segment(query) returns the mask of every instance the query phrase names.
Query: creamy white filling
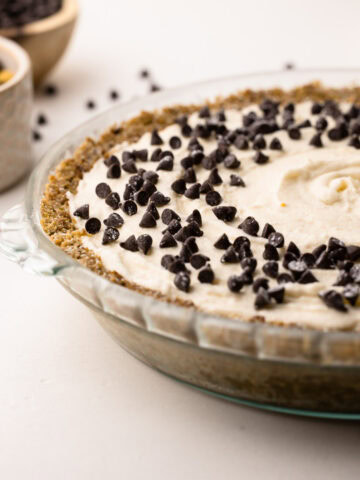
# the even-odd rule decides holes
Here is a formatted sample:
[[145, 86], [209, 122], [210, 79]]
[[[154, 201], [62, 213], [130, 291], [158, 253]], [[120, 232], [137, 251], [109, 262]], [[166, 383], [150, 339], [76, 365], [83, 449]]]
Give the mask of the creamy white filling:
[[[242, 273], [241, 264], [222, 264], [220, 259], [224, 252], [212, 246], [222, 233], [226, 233], [231, 241], [245, 233], [237, 228], [240, 222], [249, 215], [254, 216], [262, 228], [267, 221], [284, 235], [286, 244], [293, 240], [303, 252], [310, 251], [321, 243], [327, 243], [330, 236], [338, 237], [347, 244], [360, 244], [360, 151], [348, 146], [348, 139], [338, 142], [330, 141], [325, 133], [322, 137], [324, 147], [316, 149], [308, 144], [316, 130], [312, 127], [301, 129], [301, 140], [291, 140], [284, 130], [265, 136], [268, 146], [273, 137], [277, 137], [283, 145], [283, 151], [263, 150], [271, 159], [264, 166], [253, 162], [254, 150], [240, 151], [231, 145], [230, 150], [241, 162], [239, 169], [227, 169], [220, 163], [218, 167], [223, 183], [215, 188], [223, 198], [222, 205], [231, 205], [237, 207], [237, 215], [233, 222], [226, 224], [216, 218], [203, 195], [194, 201], [176, 194], [171, 189], [172, 182], [182, 176], [181, 159], [188, 155], [188, 139], [182, 138], [182, 148], [172, 150], [175, 156], [173, 172], [159, 171], [160, 178], [156, 186], [158, 190], [171, 198], [171, 204], [159, 208], [160, 216], [163, 208], [171, 208], [177, 212], [185, 225], [185, 219], [196, 208], [202, 213], [204, 236], [196, 239], [200, 252], [210, 257], [216, 280], [213, 284], [202, 284], [197, 279], [198, 271], [191, 267], [191, 291], [185, 294], [174, 286], [174, 275], [159, 265], [164, 254], [179, 254], [182, 245], [160, 250], [159, 245], [165, 225], [158, 219], [156, 228], [140, 228], [139, 223], [147, 207], [138, 207], [138, 214], [129, 217], [121, 209], [117, 211], [125, 220], [118, 242], [102, 246], [104, 224], [98, 234], [83, 237], [83, 244], [98, 255], [107, 269], [116, 271], [130, 281], [165, 294], [170, 298], [183, 298], [191, 301], [202, 310], [245, 320], [258, 313], [254, 308], [254, 295], [251, 286], [246, 286], [237, 294], [230, 292], [227, 286], [228, 276]], [[286, 283], [285, 303], [261, 310], [269, 322], [280, 321], [285, 324], [296, 324], [323, 329], [360, 328], [360, 315], [358, 307], [350, 308], [346, 314], [327, 308], [317, 295], [321, 291], [330, 289], [338, 274], [337, 270], [316, 270], [312, 270], [319, 282], [305, 285]], [[113, 210], [94, 193], [99, 182], [105, 182], [121, 196], [131, 174], [123, 171], [120, 179], [107, 179], [103, 159], [99, 159], [79, 183], [77, 194], [68, 194], [71, 213], [87, 202], [90, 206], [90, 216], [105, 220]], [[132, 234], [137, 237], [144, 233], [152, 235], [153, 245], [149, 254], [124, 250], [118, 245]], [[150, 134], [146, 133], [134, 145], [119, 144], [111, 151], [120, 158], [123, 150], [148, 148], [150, 157], [156, 147], [150, 145]], [[230, 131], [241, 126], [244, 113], [258, 110], [258, 106], [251, 106], [242, 111], [226, 110], [226, 125]], [[260, 237], [249, 237], [254, 254], [258, 261], [256, 276], [265, 276], [261, 269], [265, 261], [261, 258], [266, 240]], [[314, 123], [318, 117], [310, 114], [311, 102], [296, 105], [295, 117], [297, 123], [308, 118]], [[161, 148], [171, 150], [168, 142], [173, 135], [180, 136], [180, 127], [174, 124], [159, 132], [164, 142]], [[246, 183], [246, 188], [229, 186], [230, 174], [239, 174]], [[200, 140], [207, 155], [217, 147], [216, 140]], [[195, 167], [198, 182], [203, 182], [211, 172], [203, 168]], [[156, 170], [157, 163], [137, 161], [137, 165], [147, 170]], [[193, 126], [201, 122], [196, 113], [189, 117], [189, 124]], [[78, 227], [83, 229], [85, 221], [73, 216]], [[275, 280], [270, 280], [270, 286], [278, 285]], [[279, 262], [280, 272], [287, 272]], [[327, 116], [330, 127], [334, 121]]]

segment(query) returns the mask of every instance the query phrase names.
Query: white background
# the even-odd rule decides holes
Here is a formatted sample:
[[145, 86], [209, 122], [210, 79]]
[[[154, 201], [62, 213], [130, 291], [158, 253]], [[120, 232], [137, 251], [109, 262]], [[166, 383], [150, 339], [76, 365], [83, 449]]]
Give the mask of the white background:
[[[319, 421], [267, 413], [213, 399], [174, 382], [147, 368], [121, 350], [100, 328], [87, 310], [54, 281], [25, 274], [16, 266], [0, 257], [1, 287], [0, 357], [0, 474], [1, 480], [126, 479], [230, 479], [241, 478], [278, 480], [359, 478], [360, 429], [357, 423]], [[188, 1], [82, 0], [78, 27], [66, 56], [52, 76], [62, 93], [51, 100], [37, 95], [35, 113], [42, 111], [49, 117], [50, 125], [41, 128], [44, 140], [35, 146], [37, 157], [57, 138], [91, 114], [83, 106], [90, 97], [97, 101], [98, 111], [109, 107], [108, 90], [113, 87], [120, 89], [123, 100], [145, 93], [148, 85], [137, 77], [141, 66], [150, 67], [158, 84], [169, 86], [236, 73], [280, 68], [289, 60], [298, 67], [321, 66], [356, 66], [360, 64], [359, 33], [360, 3], [355, 0], [329, 1]], [[0, 214], [22, 199], [24, 183], [0, 196]]]

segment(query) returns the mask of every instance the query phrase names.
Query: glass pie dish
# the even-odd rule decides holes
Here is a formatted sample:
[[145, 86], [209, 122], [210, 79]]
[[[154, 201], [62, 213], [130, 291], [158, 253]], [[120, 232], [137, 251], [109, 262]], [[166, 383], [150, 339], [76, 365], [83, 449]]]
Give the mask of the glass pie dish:
[[30, 272], [54, 277], [73, 295], [90, 308], [100, 323], [122, 347], [150, 366], [174, 378], [213, 394], [235, 401], [284, 412], [339, 418], [360, 418], [360, 332], [331, 332], [238, 321], [202, 313], [195, 310], [164, 302], [110, 282], [84, 267], [52, 243], [43, 231], [40, 222], [40, 203], [48, 177], [57, 165], [80, 145], [87, 136], [99, 136], [107, 127], [135, 116], [142, 110], [151, 110], [171, 105], [197, 103], [248, 88], [261, 89], [276, 87], [287, 89], [317, 80], [328, 86], [338, 87], [360, 83], [360, 70], [309, 70], [252, 74], [222, 79], [173, 89], [158, 93], [120, 105], [98, 116], [77, 128], [56, 143], [44, 156], [30, 178], [24, 203], [14, 207], [3, 216], [0, 223], [0, 252]]

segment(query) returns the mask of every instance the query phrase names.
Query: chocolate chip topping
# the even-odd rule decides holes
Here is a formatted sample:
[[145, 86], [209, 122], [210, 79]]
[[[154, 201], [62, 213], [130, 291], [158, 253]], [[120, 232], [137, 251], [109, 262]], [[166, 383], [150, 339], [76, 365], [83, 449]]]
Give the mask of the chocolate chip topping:
[[193, 268], [198, 269], [202, 268], [206, 263], [208, 260], [209, 262], [209, 257], [206, 256], [202, 254], [196, 253], [192, 255], [190, 259], [190, 262]]
[[151, 236], [147, 234], [142, 234], [144, 235], [140, 235], [137, 239], [138, 249], [146, 255], [149, 251], [151, 249], [152, 243], [152, 238]]
[[200, 283], [213, 283], [215, 276], [214, 272], [211, 268], [210, 266], [207, 266], [201, 270], [200, 271], [198, 274], [198, 279]]
[[174, 136], [170, 138], [169, 143], [172, 149], [176, 149], [180, 148], [182, 143], [180, 138], [176, 136]]
[[223, 221], [226, 222], [231, 222], [235, 217], [237, 210], [235, 207], [229, 206], [217, 206], [219, 207], [214, 207], [212, 210], [215, 215], [218, 219]]
[[274, 232], [275, 232], [275, 230], [273, 226], [271, 224], [267, 223], [266, 223], [263, 228], [261, 236], [264, 238], [269, 238], [270, 234]]
[[119, 194], [116, 192], [112, 192], [106, 197], [105, 202], [108, 205], [114, 210], [120, 208], [121, 203]]
[[124, 222], [123, 218], [117, 213], [112, 213], [108, 216], [109, 217], [102, 222], [108, 227], [113, 227], [118, 228], [122, 226]]
[[94, 217], [93, 217], [89, 219], [88, 219], [85, 224], [85, 230], [90, 234], [95, 234], [99, 232], [101, 228], [101, 223], [99, 219]]
[[[209, 175], [208, 180], [207, 180], [210, 185], [219, 185], [223, 182], [222, 179], [219, 174], [217, 168], [213, 168]], [[207, 193], [205, 192], [200, 192], [203, 193]]]
[[107, 178], [116, 179], [121, 177], [121, 169], [120, 164], [113, 163], [108, 169], [107, 172]]
[[140, 227], [145, 228], [152, 228], [156, 226], [156, 220], [149, 212], [145, 212], [139, 224]]
[[175, 180], [171, 185], [172, 190], [176, 193], [181, 195], [185, 193], [186, 188], [186, 184], [184, 179], [182, 178]]
[[268, 276], [272, 278], [276, 278], [278, 274], [279, 267], [277, 262], [273, 260], [272, 260], [265, 263], [262, 268], [263, 272]]
[[224, 166], [229, 169], [234, 169], [240, 167], [240, 161], [232, 154], [230, 154], [226, 156], [224, 160]]
[[155, 202], [150, 202], [150, 203], [147, 208], [146, 211], [150, 213], [157, 221], [160, 217], [159, 213], [155, 204]]
[[254, 282], [252, 288], [254, 293], [258, 292], [259, 289], [262, 288], [266, 290], [269, 288], [269, 281], [267, 278], [263, 277], [258, 277]]
[[274, 299], [276, 302], [277, 303], [283, 303], [285, 292], [285, 288], [282, 286], [277, 286], [268, 290], [269, 297]]
[[104, 160], [104, 164], [108, 167], [112, 166], [113, 165], [119, 165], [120, 167], [120, 162], [117, 156], [113, 155], [110, 156]]
[[172, 157], [170, 156], [165, 156], [159, 162], [156, 170], [172, 171], [173, 169], [174, 161]]
[[131, 200], [127, 200], [123, 203], [122, 207], [123, 211], [129, 216], [135, 215], [137, 212], [137, 206], [135, 202]]
[[104, 199], [111, 193], [111, 189], [109, 185], [103, 182], [101, 183], [100, 183], [96, 186], [95, 191], [96, 194], [99, 198]]
[[220, 194], [216, 191], [211, 191], [207, 193], [205, 197], [206, 203], [211, 206], [215, 206], [219, 205], [222, 201], [222, 198]]
[[323, 146], [322, 140], [321, 137], [321, 132], [318, 132], [312, 137], [309, 143], [310, 145], [318, 148], [322, 148]]
[[177, 213], [171, 209], [167, 208], [165, 209], [164, 209], [161, 215], [161, 219], [162, 221], [165, 225], [169, 225], [171, 221], [175, 219], [176, 220], [181, 221], [181, 219]]
[[158, 191], [155, 191], [150, 198], [151, 201], [154, 202], [157, 207], [161, 207], [169, 203], [170, 201], [170, 197], [165, 196], [165, 195]]
[[342, 312], [346, 312], [348, 308], [344, 305], [344, 301], [340, 293], [339, 293], [334, 290], [329, 290], [320, 294], [319, 295], [319, 296], [328, 307], [336, 310]]
[[202, 224], [202, 218], [200, 213], [199, 210], [195, 209], [194, 209], [192, 213], [186, 219], [187, 222], [196, 222], [201, 228]]
[[276, 248], [273, 246], [269, 244], [266, 244], [264, 248], [263, 257], [266, 260], [274, 260], [276, 261], [280, 259], [279, 254]]
[[123, 163], [122, 166], [123, 170], [127, 172], [128, 173], [135, 173], [137, 172], [137, 168], [135, 163], [133, 160], [129, 160], [129, 161]]
[[104, 232], [102, 243], [104, 245], [115, 242], [119, 237], [119, 233], [117, 229], [113, 227], [107, 227]]
[[274, 137], [271, 141], [269, 147], [272, 150], [277, 150], [279, 151], [283, 149], [282, 145], [280, 141], [277, 137]]
[[194, 169], [191, 167], [185, 170], [183, 178], [186, 183], [195, 183], [197, 179], [196, 176]]
[[259, 310], [264, 308], [269, 305], [269, 304], [271, 300], [269, 295], [268, 290], [264, 289], [265, 288], [260, 287], [257, 292], [254, 303], [255, 309]]
[[174, 283], [177, 288], [182, 291], [187, 292], [190, 290], [190, 278], [189, 274], [183, 271], [180, 271], [180, 272], [176, 274], [174, 279]]
[[254, 162], [260, 165], [266, 164], [269, 160], [269, 157], [260, 151], [257, 151], [254, 157], [253, 158]]
[[168, 231], [166, 231], [163, 236], [159, 244], [160, 248], [167, 248], [174, 247], [178, 244], [177, 243], [175, 239], [172, 234]]
[[255, 219], [254, 217], [249, 216], [239, 225], [239, 229], [240, 227], [246, 233], [253, 236], [257, 236], [259, 229], [260, 228], [258, 223]]
[[138, 246], [137, 241], [134, 235], [132, 235], [128, 237], [128, 239], [123, 242], [120, 243], [120, 246], [124, 249], [129, 251], [136, 252], [139, 250]]
[[245, 187], [245, 183], [243, 179], [240, 176], [232, 174], [230, 176], [230, 185], [232, 186], [236, 186]]
[[222, 234], [219, 238], [214, 244], [214, 247], [218, 249], [226, 250], [231, 244], [226, 234]]
[[240, 259], [239, 260], [239, 256], [237, 252], [233, 246], [229, 246], [221, 258], [221, 263], [238, 263]]
[[79, 218], [84, 219], [84, 220], [89, 219], [89, 204], [84, 204], [76, 209], [73, 213], [74, 216], [78, 216]]
[[284, 237], [281, 233], [277, 232], [273, 232], [269, 234], [268, 239], [269, 244], [275, 246], [273, 247], [279, 248], [284, 246]]
[[163, 143], [163, 141], [158, 132], [156, 129], [154, 129], [151, 134], [151, 145], [162, 145]]
[[200, 197], [200, 187], [201, 187], [200, 183], [196, 183], [187, 188], [184, 194], [187, 198], [192, 199], [196, 199]]
[[244, 284], [243, 283], [240, 276], [238, 275], [233, 275], [228, 278], [227, 285], [230, 291], [234, 293], [238, 293], [242, 288]]

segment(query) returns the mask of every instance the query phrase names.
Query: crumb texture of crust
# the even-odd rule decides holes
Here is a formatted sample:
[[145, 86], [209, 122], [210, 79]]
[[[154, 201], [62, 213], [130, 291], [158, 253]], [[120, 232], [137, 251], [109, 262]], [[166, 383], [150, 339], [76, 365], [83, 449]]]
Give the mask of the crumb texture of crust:
[[[156, 129], [160, 130], [174, 123], [179, 115], [195, 113], [202, 105], [175, 105], [151, 112], [145, 111], [118, 126], [114, 125], [102, 134], [98, 140], [87, 138], [75, 151], [72, 157], [63, 160], [56, 168], [53, 174], [49, 176], [40, 206], [41, 224], [44, 231], [55, 245], [59, 247], [81, 264], [112, 282], [126, 287], [145, 295], [150, 295], [154, 298], [187, 307], [195, 308], [193, 302], [180, 299], [170, 299], [159, 292], [145, 288], [128, 281], [116, 272], [105, 269], [99, 256], [82, 245], [81, 237], [88, 234], [83, 230], [79, 231], [76, 227], [70, 215], [67, 192], [76, 193], [79, 182], [83, 177], [84, 173], [88, 172], [99, 158], [109, 156], [109, 152], [115, 145], [125, 142], [134, 143], [146, 132]], [[283, 103], [292, 102], [298, 103], [306, 100], [317, 101], [332, 100], [353, 103], [360, 103], [360, 87], [337, 88], [326, 88], [317, 81], [288, 91], [277, 88], [266, 90], [244, 90], [226, 97], [217, 97], [214, 102], [206, 102], [211, 109], [230, 108], [241, 109], [254, 103], [258, 103], [267, 98]], [[250, 322], [263, 322], [267, 319], [263, 316], [255, 315], [246, 320]]]

